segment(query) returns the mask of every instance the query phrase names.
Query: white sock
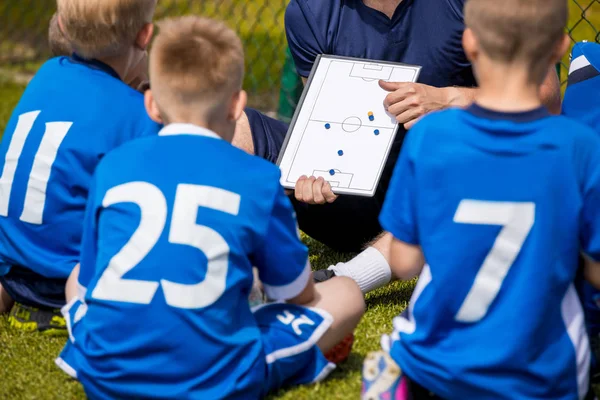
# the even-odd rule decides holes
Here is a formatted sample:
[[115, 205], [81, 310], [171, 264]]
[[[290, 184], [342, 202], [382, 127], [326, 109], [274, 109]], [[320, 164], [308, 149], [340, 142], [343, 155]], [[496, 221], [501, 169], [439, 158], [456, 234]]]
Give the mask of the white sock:
[[329, 267], [337, 276], [344, 276], [349, 277], [356, 281], [362, 292], [366, 294], [371, 291], [386, 285], [391, 281], [391, 270], [389, 265], [384, 256], [378, 250], [373, 247], [369, 247], [353, 259], [345, 263], [338, 263], [337, 265]]

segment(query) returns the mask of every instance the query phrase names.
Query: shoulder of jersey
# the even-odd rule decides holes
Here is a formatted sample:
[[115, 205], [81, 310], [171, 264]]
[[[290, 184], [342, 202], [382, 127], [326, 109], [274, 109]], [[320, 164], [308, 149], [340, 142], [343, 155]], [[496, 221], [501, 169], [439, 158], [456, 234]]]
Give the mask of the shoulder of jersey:
[[[216, 141], [219, 146], [226, 146], [230, 151], [222, 153], [222, 157], [231, 157], [241, 161], [246, 167], [244, 173], [265, 180], [272, 180], [279, 182], [281, 172], [278, 166], [260, 157], [246, 153], [246, 152], [233, 146], [220, 139], [208, 139]], [[122, 158], [130, 159], [136, 155], [140, 155], [140, 149], [156, 141], [167, 140], [174, 136], [167, 136], [152, 135], [129, 141], [108, 153], [101, 161], [99, 167], [103, 164], [110, 163], [112, 159], [121, 160]]]
[[54, 73], [53, 69], [70, 68], [83, 76], [88, 72], [94, 79], [102, 82], [102, 85], [106, 85], [111, 86], [106, 89], [111, 91], [110, 95], [117, 91], [118, 96], [114, 96], [113, 102], [120, 103], [131, 101], [135, 101], [143, 103], [143, 94], [132, 88], [120, 80], [104, 72], [94, 70], [80, 64], [70, 63], [66, 57], [55, 57], [43, 64], [38, 73], [49, 74], [53, 74]]
[[600, 143], [600, 132], [596, 132], [593, 128], [579, 121], [561, 115], [552, 117], [552, 124], [559, 132], [559, 133], [567, 138], [572, 138], [576, 140], [580, 140], [593, 143], [598, 142]]

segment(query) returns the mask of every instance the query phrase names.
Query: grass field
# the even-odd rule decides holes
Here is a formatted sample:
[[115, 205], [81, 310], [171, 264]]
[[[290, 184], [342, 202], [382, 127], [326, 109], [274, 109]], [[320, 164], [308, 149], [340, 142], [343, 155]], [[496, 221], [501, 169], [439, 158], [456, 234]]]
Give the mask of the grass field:
[[[0, 374], [2, 378], [0, 385], [0, 399], [9, 399], [13, 400], [30, 399], [40, 400], [61, 398], [66, 399], [79, 399], [85, 397], [79, 384], [71, 380], [55, 366], [53, 360], [59, 353], [66, 339], [50, 338], [35, 334], [22, 333], [9, 327], [5, 316], [0, 316]], [[364, 356], [370, 351], [378, 349], [380, 334], [392, 332], [392, 318], [400, 313], [406, 306], [414, 286], [414, 282], [396, 283], [368, 296], [368, 310], [356, 333], [354, 352], [348, 361], [340, 365], [329, 380], [321, 384], [282, 391], [272, 396], [273, 399], [297, 400], [302, 399], [355, 399], [360, 389], [360, 369]], [[5, 125], [24, 88], [0, 78], [0, 92], [2, 99], [0, 103], [0, 134], [4, 131]], [[341, 261], [345, 261], [351, 256], [333, 252], [318, 243], [306, 238], [311, 254], [311, 262], [315, 268], [323, 268]]]

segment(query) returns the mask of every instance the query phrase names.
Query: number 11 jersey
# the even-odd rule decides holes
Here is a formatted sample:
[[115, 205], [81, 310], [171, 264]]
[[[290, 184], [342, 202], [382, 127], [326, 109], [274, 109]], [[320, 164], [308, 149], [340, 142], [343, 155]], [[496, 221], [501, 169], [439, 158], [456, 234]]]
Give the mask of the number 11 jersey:
[[83, 219], [90, 183], [97, 164], [106, 153], [132, 139], [157, 133], [160, 127], [149, 119], [145, 112], [142, 95], [126, 85], [109, 66], [99, 62], [83, 60], [75, 55], [51, 59], [43, 65], [28, 86], [10, 118], [0, 146], [0, 260], [4, 265], [24, 267], [48, 278], [67, 278], [74, 266], [78, 263]]
[[401, 241], [421, 247], [428, 265], [423, 270], [409, 308], [408, 318], [396, 317], [391, 341], [391, 354], [409, 378], [445, 399], [571, 399], [586, 396], [589, 367], [589, 347], [584, 327], [582, 311], [573, 285], [581, 249], [594, 260], [600, 260], [600, 138], [587, 127], [564, 117], [553, 117], [543, 108], [522, 113], [499, 113], [475, 105], [466, 110], [449, 110], [427, 116], [409, 133], [380, 218], [383, 227]]

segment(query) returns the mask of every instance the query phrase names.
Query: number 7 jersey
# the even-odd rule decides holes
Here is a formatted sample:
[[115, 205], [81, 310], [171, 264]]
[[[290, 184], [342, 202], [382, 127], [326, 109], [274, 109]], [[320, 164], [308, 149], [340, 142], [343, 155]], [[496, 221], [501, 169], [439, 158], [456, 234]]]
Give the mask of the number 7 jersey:
[[79, 260], [82, 223], [90, 183], [97, 164], [106, 153], [132, 139], [158, 133], [159, 126], [147, 117], [143, 104], [143, 96], [127, 86], [109, 66], [95, 61], [86, 61], [74, 56], [51, 59], [43, 65], [28, 86], [8, 122], [0, 147], [0, 261], [6, 265], [25, 267], [48, 278], [66, 278]]
[[384, 340], [384, 345], [390, 345], [392, 355], [410, 379], [445, 399], [581, 399], [588, 391], [589, 349], [580, 303], [573, 285], [581, 250], [595, 260], [600, 260], [600, 139], [587, 127], [564, 117], [553, 117], [544, 108], [522, 113], [498, 113], [475, 105], [466, 110], [448, 110], [423, 118], [409, 134], [396, 169], [380, 219], [383, 227], [400, 241], [421, 247], [428, 265], [424, 267], [411, 301], [408, 316], [395, 318], [391, 341]]

